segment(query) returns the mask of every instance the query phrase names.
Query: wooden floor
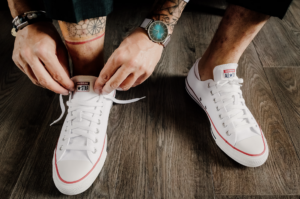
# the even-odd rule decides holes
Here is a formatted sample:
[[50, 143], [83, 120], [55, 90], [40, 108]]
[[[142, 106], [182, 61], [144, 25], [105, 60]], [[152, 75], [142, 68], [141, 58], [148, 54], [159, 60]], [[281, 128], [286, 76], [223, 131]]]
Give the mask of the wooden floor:
[[[116, 98], [125, 99], [147, 96], [144, 100], [128, 105], [113, 105], [108, 127], [108, 155], [103, 169], [91, 188], [82, 194], [70, 198], [113, 198], [119, 199], [142, 198], [190, 199], [195, 198], [238, 199], [295, 199], [300, 197], [300, 0], [295, 0], [284, 19], [271, 18], [247, 49], [239, 62], [238, 76], [244, 79], [243, 93], [248, 106], [258, 121], [267, 138], [270, 149], [270, 155], [267, 162], [259, 168], [247, 168], [240, 165], [225, 155], [216, 145], [211, 137], [209, 123], [205, 113], [187, 94], [184, 88], [184, 79], [195, 60], [204, 53], [216, 29], [226, 5], [220, 1], [219, 7], [211, 9], [207, 12], [192, 12], [192, 7], [185, 12], [179, 22], [172, 37], [172, 41], [164, 52], [161, 60], [152, 76], [143, 84], [127, 92], [119, 92]], [[0, 16], [1, 31], [0, 38], [0, 199], [13, 198], [69, 198], [61, 193], [55, 188], [52, 178], [52, 156], [63, 122], [50, 128], [49, 124], [61, 114], [57, 95], [31, 84], [27, 77], [15, 66], [11, 59], [14, 42], [14, 38], [10, 35], [11, 19], [9, 12], [1, 11]], [[106, 59], [117, 48], [124, 37], [141, 22], [147, 12], [144, 8], [115, 10], [109, 17], [105, 41]]]

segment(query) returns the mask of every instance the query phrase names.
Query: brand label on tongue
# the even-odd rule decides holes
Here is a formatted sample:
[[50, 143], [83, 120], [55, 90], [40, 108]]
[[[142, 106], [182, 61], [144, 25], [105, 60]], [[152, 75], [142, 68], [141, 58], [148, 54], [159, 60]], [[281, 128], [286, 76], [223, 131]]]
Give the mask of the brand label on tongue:
[[223, 71], [224, 77], [225, 78], [230, 78], [235, 77], [235, 69], [227, 69]]
[[77, 82], [76, 85], [76, 91], [79, 92], [89, 92], [90, 82]]

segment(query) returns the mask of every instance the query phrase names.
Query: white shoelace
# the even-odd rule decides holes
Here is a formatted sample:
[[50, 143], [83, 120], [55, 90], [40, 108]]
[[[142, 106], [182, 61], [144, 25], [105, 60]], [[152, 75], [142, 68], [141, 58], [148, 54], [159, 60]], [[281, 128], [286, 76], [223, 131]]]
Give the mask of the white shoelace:
[[[64, 131], [69, 133], [63, 137], [63, 140], [70, 138], [74, 138], [80, 136], [92, 140], [93, 143], [97, 143], [96, 134], [98, 134], [100, 130], [96, 127], [101, 124], [101, 118], [102, 112], [101, 108], [103, 107], [103, 99], [107, 99], [119, 104], [126, 104], [135, 102], [145, 98], [145, 97], [128, 100], [119, 100], [111, 96], [102, 95], [91, 97], [88, 101], [92, 100], [96, 101], [92, 103], [90, 102], [87, 103], [87, 100], [79, 101], [71, 100], [72, 96], [70, 92], [69, 101], [66, 103], [69, 108], [67, 113], [71, 113], [71, 117], [68, 117], [65, 122], [70, 123]], [[93, 146], [88, 146], [86, 143], [86, 146], [82, 146], [70, 145], [65, 146], [61, 146], [59, 150], [84, 150], [91, 151], [95, 154], [96, 150]], [[59, 98], [61, 110], [62, 112], [59, 118], [49, 125], [51, 126], [56, 123], [60, 121], [64, 115], [65, 111], [65, 107], [62, 96], [61, 94]], [[72, 124], [74, 120], [80, 122], [83, 120], [89, 121], [91, 125], [84, 125], [77, 122], [77, 124]], [[100, 106], [100, 110], [96, 108]], [[87, 115], [88, 112], [91, 115]], [[95, 132], [93, 133], [87, 133], [89, 132]], [[91, 109], [94, 107], [94, 110]]]
[[218, 93], [221, 95], [214, 98], [214, 102], [216, 103], [216, 107], [217, 111], [224, 109], [227, 114], [220, 114], [219, 116], [223, 121], [223, 127], [227, 127], [228, 123], [232, 122], [233, 126], [234, 127], [230, 127], [226, 133], [229, 137], [235, 129], [237, 133], [238, 132], [242, 132], [241, 130], [244, 128], [249, 128], [253, 127], [257, 125], [254, 119], [249, 112], [245, 104], [245, 100], [243, 99], [242, 92], [240, 88], [242, 83], [243, 83], [243, 79], [234, 79], [230, 80], [222, 80], [217, 82], [209, 83], [208, 86], [211, 90], [212, 96]]

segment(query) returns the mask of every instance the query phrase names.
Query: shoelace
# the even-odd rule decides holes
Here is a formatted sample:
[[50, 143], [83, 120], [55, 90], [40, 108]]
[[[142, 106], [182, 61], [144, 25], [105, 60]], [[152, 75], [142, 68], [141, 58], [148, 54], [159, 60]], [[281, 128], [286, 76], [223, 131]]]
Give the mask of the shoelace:
[[245, 105], [245, 101], [242, 96], [242, 92], [240, 88], [242, 83], [243, 83], [243, 79], [234, 79], [230, 80], [224, 80], [216, 82], [210, 83], [208, 85], [209, 88], [211, 88], [211, 95], [214, 95], [218, 93], [221, 95], [214, 98], [214, 102], [216, 103], [216, 107], [217, 111], [224, 109], [227, 115], [221, 114], [219, 116], [223, 121], [223, 126], [227, 128], [228, 122], [232, 122], [233, 126], [226, 131], [226, 133], [229, 137], [235, 129], [237, 133], [244, 128], [248, 128], [253, 127], [257, 125], [254, 121], [255, 121], [253, 117], [249, 115], [249, 111]]
[[[99, 131], [96, 125], [100, 125], [102, 112], [101, 108], [103, 107], [103, 99], [110, 100], [118, 104], [126, 104], [135, 102], [145, 98], [145, 97], [128, 100], [119, 100], [111, 96], [107, 96], [105, 95], [92, 97], [88, 101], [97, 99], [97, 101], [92, 103], [86, 101], [77, 101], [71, 100], [72, 96], [70, 92], [69, 101], [66, 103], [69, 108], [67, 113], [71, 113], [71, 117], [68, 117], [65, 122], [71, 122], [65, 130], [66, 135], [63, 138], [63, 140], [70, 138], [73, 138], [78, 136], [82, 136], [85, 138], [90, 139], [93, 143], [97, 143], [98, 141], [96, 138]], [[95, 148], [86, 144], [86, 146], [82, 146], [70, 145], [65, 146], [61, 146], [59, 150], [83, 150], [92, 151], [93, 153], [97, 152]], [[58, 119], [49, 125], [51, 126], [60, 121], [64, 115], [65, 111], [65, 106], [63, 102], [63, 98], [61, 94], [59, 98], [61, 110], [62, 112]], [[71, 125], [74, 120], [80, 121], [84, 120], [89, 121], [91, 125], [75, 124]], [[86, 114], [88, 113], [92, 113], [92, 116]], [[92, 107], [97, 107], [93, 110], [91, 110]], [[97, 108], [100, 107], [100, 112]], [[87, 132], [94, 132], [93, 134]]]

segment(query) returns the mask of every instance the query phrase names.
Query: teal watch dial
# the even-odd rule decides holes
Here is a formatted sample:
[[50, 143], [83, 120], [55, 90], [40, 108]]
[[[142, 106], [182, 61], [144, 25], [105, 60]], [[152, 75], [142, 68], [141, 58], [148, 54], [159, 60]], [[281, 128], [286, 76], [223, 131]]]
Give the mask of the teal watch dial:
[[148, 28], [148, 34], [151, 40], [158, 43], [161, 42], [162, 42], [167, 38], [168, 34], [168, 28], [166, 24], [164, 22], [160, 21], [154, 21], [153, 24], [152, 22]]

